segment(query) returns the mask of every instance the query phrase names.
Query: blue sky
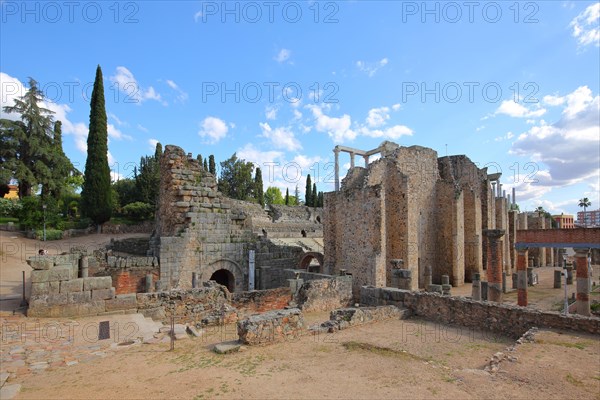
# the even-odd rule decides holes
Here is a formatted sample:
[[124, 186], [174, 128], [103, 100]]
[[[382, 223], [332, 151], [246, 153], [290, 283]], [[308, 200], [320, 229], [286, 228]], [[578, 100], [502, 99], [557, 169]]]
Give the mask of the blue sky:
[[[1, 1], [0, 64], [1, 106], [7, 105], [26, 88], [28, 77], [36, 78], [48, 99], [47, 104], [63, 122], [65, 152], [83, 170], [89, 117], [89, 97], [97, 63], [103, 68], [107, 112], [109, 116], [109, 153], [115, 177], [130, 177], [140, 156], [153, 153], [153, 143], [175, 144], [192, 153], [224, 160], [233, 153], [262, 167], [265, 184], [303, 191], [306, 174], [316, 175], [319, 190], [332, 191], [333, 147], [338, 144], [369, 150], [386, 140], [434, 148], [440, 154], [464, 154], [492, 172], [501, 171], [505, 189], [515, 186], [521, 210], [531, 210], [541, 205], [551, 212], [577, 213], [577, 199], [588, 196], [594, 210], [600, 205], [599, 24], [600, 3], [587, 1], [491, 2], [352, 1], [290, 2], [185, 1], [29, 2]], [[350, 158], [342, 156], [344, 174]]]

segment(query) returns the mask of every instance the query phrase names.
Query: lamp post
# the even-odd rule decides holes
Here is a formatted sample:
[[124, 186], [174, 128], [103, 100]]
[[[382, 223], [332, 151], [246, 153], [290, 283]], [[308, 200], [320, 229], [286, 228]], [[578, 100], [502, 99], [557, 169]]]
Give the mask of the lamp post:
[[46, 204], [44, 204], [42, 205], [43, 211], [43, 240], [45, 243], [46, 239], [46, 208], [47, 208]]

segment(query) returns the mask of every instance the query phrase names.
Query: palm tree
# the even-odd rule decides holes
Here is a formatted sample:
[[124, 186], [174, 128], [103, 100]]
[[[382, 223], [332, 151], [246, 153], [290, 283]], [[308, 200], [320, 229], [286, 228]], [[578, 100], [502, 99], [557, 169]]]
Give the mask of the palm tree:
[[534, 211], [538, 213], [538, 217], [541, 217], [543, 213], [544, 215], [546, 212], [542, 206], [540, 206]]
[[584, 220], [584, 227], [587, 227], [586, 218], [586, 210], [591, 204], [591, 203], [587, 197], [583, 197], [585, 198], [579, 200], [579, 207], [582, 207], [584, 210], [583, 218]]

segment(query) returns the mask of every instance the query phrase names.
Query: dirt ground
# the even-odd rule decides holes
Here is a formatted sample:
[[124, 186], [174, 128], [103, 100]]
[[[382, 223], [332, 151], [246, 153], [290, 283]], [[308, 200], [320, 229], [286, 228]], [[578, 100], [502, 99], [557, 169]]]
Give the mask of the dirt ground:
[[[315, 336], [307, 335], [293, 341], [262, 347], [247, 347], [241, 352], [221, 356], [210, 351], [214, 343], [235, 338], [235, 325], [206, 330], [204, 337], [176, 341], [175, 351], [169, 351], [169, 344], [134, 345], [106, 352], [105, 356], [90, 363], [53, 367], [35, 375], [24, 376], [11, 383], [19, 383], [23, 386], [16, 399], [216, 399], [290, 399], [294, 398], [371, 399], [379, 398], [400, 399], [600, 399], [600, 343], [597, 336], [577, 335], [542, 330], [535, 337], [535, 342], [517, 345], [512, 353], [505, 350], [515, 341], [483, 331], [472, 331], [417, 319], [403, 320], [390, 320], [330, 334]], [[491, 357], [496, 352], [504, 352], [515, 358], [501, 362], [498, 373], [490, 374], [483, 369]], [[326, 313], [307, 315], [309, 321], [321, 321], [327, 318]]]

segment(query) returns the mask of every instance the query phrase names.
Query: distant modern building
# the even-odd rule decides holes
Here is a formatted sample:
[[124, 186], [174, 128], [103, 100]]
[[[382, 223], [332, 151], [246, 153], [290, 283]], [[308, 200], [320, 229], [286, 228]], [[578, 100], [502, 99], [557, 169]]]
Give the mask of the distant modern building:
[[18, 185], [10, 184], [8, 185], [9, 191], [9, 192], [4, 195], [4, 198], [9, 199], [18, 199]]
[[600, 209], [596, 210], [590, 211], [581, 211], [577, 213], [577, 223], [579, 226], [590, 227], [600, 227]]
[[575, 227], [574, 222], [574, 215], [562, 214], [560, 215], [553, 215], [552, 217], [557, 224], [559, 229], [572, 229]]

